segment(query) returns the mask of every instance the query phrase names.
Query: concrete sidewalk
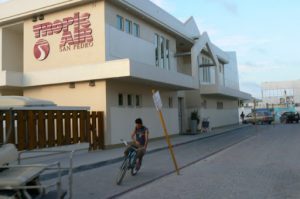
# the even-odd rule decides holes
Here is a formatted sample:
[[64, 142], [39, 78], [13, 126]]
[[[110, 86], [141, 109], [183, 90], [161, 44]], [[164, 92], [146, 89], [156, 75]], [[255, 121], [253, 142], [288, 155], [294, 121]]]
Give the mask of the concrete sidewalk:
[[[77, 144], [75, 145], [66, 146], [47, 149], [46, 148], [44, 153], [36, 152], [31, 152], [22, 154], [22, 159], [21, 164], [27, 164], [44, 163], [49, 164], [58, 161], [60, 162], [63, 168], [70, 168], [70, 152], [61, 153], [58, 151], [70, 151], [75, 150], [72, 163], [73, 165], [73, 172], [78, 172], [100, 167], [103, 166], [121, 161], [123, 158], [123, 152], [125, 147], [121, 147], [112, 149], [95, 151], [88, 151], [88, 144]], [[171, 142], [174, 147], [210, 137], [218, 135], [242, 128], [248, 127], [250, 125], [237, 125], [233, 126], [215, 129], [207, 133], [203, 133], [194, 135], [187, 134], [175, 136], [171, 138]], [[167, 144], [164, 138], [158, 140], [150, 141], [147, 153], [153, 153], [168, 148]]]

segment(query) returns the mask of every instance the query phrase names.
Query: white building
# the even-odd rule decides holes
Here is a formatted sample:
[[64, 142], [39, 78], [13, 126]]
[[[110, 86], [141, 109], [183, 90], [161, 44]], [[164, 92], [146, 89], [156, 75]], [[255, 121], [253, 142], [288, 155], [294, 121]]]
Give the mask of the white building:
[[135, 118], [142, 117], [145, 123], [151, 129], [151, 138], [162, 136], [162, 131], [152, 100], [152, 89], [160, 90], [164, 106], [164, 113], [170, 133], [175, 134], [185, 131], [189, 128], [189, 116], [191, 111], [196, 109], [200, 111], [200, 117], [209, 117], [212, 127], [227, 125], [238, 123], [238, 100], [247, 99], [251, 96], [238, 90], [239, 86], [236, 57], [234, 52], [225, 52], [211, 42], [207, 33], [201, 34], [192, 16], [184, 24], [148, 0], [25, 0], [13, 0], [0, 5], [0, 95], [17, 95], [42, 99], [50, 100], [61, 106], [90, 106], [92, 110], [105, 112], [105, 141], [107, 145], [119, 143], [120, 138], [128, 138]]
[[264, 103], [279, 105], [293, 105], [300, 106], [300, 80], [297, 80], [293, 81], [282, 81], [266, 82], [262, 83], [261, 88], [262, 86], [262, 98]]

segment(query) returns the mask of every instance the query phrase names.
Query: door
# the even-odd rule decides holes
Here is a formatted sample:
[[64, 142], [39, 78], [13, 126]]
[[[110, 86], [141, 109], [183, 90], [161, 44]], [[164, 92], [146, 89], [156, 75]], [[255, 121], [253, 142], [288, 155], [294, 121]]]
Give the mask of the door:
[[179, 133], [183, 133], [183, 98], [179, 97], [181, 98], [178, 98], [178, 116], [179, 122], [178, 120], [179, 124]]

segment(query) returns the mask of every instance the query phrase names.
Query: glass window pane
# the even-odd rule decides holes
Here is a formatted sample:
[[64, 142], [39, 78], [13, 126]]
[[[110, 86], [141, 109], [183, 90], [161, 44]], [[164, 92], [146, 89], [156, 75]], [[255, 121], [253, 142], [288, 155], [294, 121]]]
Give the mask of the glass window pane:
[[169, 41], [167, 38], [166, 43], [166, 65], [168, 69], [169, 71], [170, 69], [170, 65], [169, 50]]
[[132, 106], [133, 105], [132, 100], [132, 95], [128, 94], [130, 95], [127, 95], [127, 102], [128, 106]]
[[155, 64], [158, 68], [159, 66], [159, 38], [158, 34], [155, 34], [155, 42], [154, 40], [155, 44]]
[[161, 53], [160, 60], [160, 66], [161, 68], [165, 68], [164, 57], [165, 59], [165, 41], [164, 37], [161, 36], [160, 39], [160, 49]]
[[138, 24], [134, 23], [133, 28], [133, 32], [134, 36], [139, 37], [140, 37], [140, 29]]
[[119, 30], [123, 30], [123, 17], [118, 15], [117, 16], [117, 27]]
[[132, 27], [132, 22], [130, 20], [126, 19], [125, 22], [125, 32], [131, 34], [131, 27], [132, 29], [131, 25]]
[[135, 100], [135, 106], [139, 107], [142, 106], [142, 99], [141, 95], [136, 95]]
[[118, 104], [119, 106], [123, 106], [123, 94], [119, 94], [118, 97]]

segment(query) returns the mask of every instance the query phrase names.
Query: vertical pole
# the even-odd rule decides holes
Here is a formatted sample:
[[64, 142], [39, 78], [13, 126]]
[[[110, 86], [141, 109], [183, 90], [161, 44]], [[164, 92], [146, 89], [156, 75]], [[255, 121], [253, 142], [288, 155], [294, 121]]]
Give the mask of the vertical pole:
[[[163, 115], [161, 110], [158, 110], [158, 111], [160, 118], [161, 123], [164, 131], [164, 133], [168, 146], [173, 162], [174, 165], [176, 170], [177, 175], [180, 175], [179, 170], [176, 160], [173, 150], [172, 146], [167, 130]], [[153, 94], [155, 93], [155, 90], [152, 90]]]
[[258, 130], [257, 127], [257, 123], [256, 110], [256, 99], [254, 99], [254, 123], [256, 131]]
[[272, 111], [273, 123], [273, 127], [275, 127], [275, 113], [274, 104], [272, 104]]

